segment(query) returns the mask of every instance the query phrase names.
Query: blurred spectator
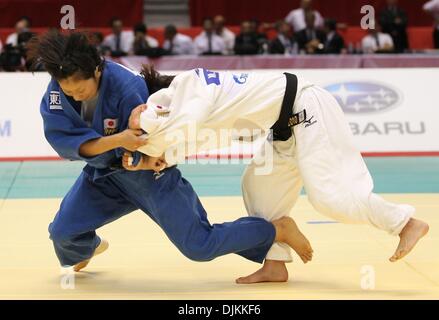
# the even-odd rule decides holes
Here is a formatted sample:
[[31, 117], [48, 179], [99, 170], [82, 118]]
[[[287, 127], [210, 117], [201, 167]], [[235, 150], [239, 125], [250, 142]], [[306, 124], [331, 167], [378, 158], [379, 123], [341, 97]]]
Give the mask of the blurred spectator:
[[0, 40], [0, 54], [2, 52], [3, 46], [1, 39]]
[[159, 46], [159, 44], [158, 40], [152, 37], [147, 35], [147, 26], [143, 23], [139, 23], [134, 26], [134, 30], [135, 42], [136, 40], [141, 43], [142, 43], [142, 45], [154, 48]]
[[9, 35], [6, 40], [6, 44], [9, 44], [13, 46], [17, 46], [18, 44], [18, 35], [24, 32], [29, 32], [31, 27], [31, 23], [30, 18], [29, 18], [25, 16], [23, 17], [22, 17], [16, 22], [15, 27], [15, 32]]
[[285, 19], [286, 22], [290, 24], [295, 32], [298, 32], [306, 28], [306, 20], [305, 22], [306, 13], [311, 11], [315, 13], [315, 17], [314, 26], [315, 28], [319, 28], [323, 27], [323, 19], [321, 15], [318, 11], [312, 9], [312, 0], [301, 0], [301, 7], [290, 12]]
[[133, 30], [134, 32], [134, 39], [133, 46], [132, 50], [134, 55], [143, 55], [151, 57], [158, 57], [163, 55], [163, 49], [159, 48], [159, 44], [156, 39], [147, 35], [147, 28], [145, 24], [141, 23], [135, 25]]
[[422, 6], [424, 10], [432, 15], [434, 19], [434, 30], [433, 34], [434, 46], [435, 48], [439, 49], [439, 0], [431, 0], [429, 1]]
[[381, 10], [379, 20], [383, 32], [391, 35], [394, 45], [394, 52], [401, 53], [408, 49], [407, 24], [407, 15], [405, 11], [398, 6], [398, 0], [386, 0], [387, 5], [386, 7], [382, 12]]
[[214, 19], [214, 25], [216, 34], [222, 38], [225, 44], [226, 48], [226, 53], [229, 54], [233, 54], [233, 49], [235, 41], [235, 34], [231, 31], [225, 27], [225, 18], [220, 15], [216, 15]]
[[300, 50], [305, 53], [310, 54], [323, 53], [324, 45], [326, 41], [326, 36], [324, 32], [320, 30], [315, 28], [315, 12], [311, 11], [307, 11], [305, 18], [306, 28], [296, 33], [296, 39], [298, 43]]
[[104, 38], [103, 34], [100, 32], [94, 32], [92, 36], [91, 41], [95, 46], [98, 50], [99, 54], [105, 56], [111, 55], [111, 49], [103, 44]]
[[178, 33], [176, 27], [173, 25], [166, 25], [164, 32], [165, 40], [163, 46], [167, 53], [173, 55], [189, 55], [194, 54], [194, 45], [192, 40], [189, 36], [182, 34]]
[[269, 41], [267, 35], [263, 32], [261, 32], [261, 26], [260, 22], [256, 19], [251, 19], [250, 21], [249, 19], [251, 32], [255, 33], [257, 38], [259, 50], [258, 54], [259, 53], [268, 53], [269, 49]]
[[0, 64], [2, 68], [6, 71], [22, 71], [26, 70], [26, 57], [27, 51], [26, 46], [27, 42], [35, 35], [31, 32], [27, 31], [23, 31], [18, 34], [17, 39], [16, 45], [12, 45], [11, 43], [7, 44], [4, 49], [0, 56]]
[[259, 53], [260, 49], [259, 45], [258, 36], [252, 28], [250, 21], [243, 21], [241, 24], [241, 30], [240, 34], [236, 37], [235, 42], [234, 50], [235, 54], [240, 55], [254, 55]]
[[394, 45], [393, 42], [392, 37], [388, 34], [381, 32], [381, 28], [379, 24], [375, 23], [375, 29], [368, 29], [369, 34], [365, 36], [362, 40], [362, 49], [363, 53], [392, 53], [394, 49]]
[[335, 20], [333, 19], [325, 19], [324, 26], [324, 31], [326, 35], [326, 40], [324, 43], [324, 53], [329, 54], [339, 54], [343, 52], [341, 51], [344, 51], [345, 46], [343, 37], [337, 32], [337, 27], [336, 29], [337, 24]]
[[195, 38], [195, 48], [196, 54], [205, 55], [220, 55], [226, 53], [226, 46], [224, 40], [214, 32], [214, 28], [213, 19], [209, 18], [205, 18], [203, 22], [203, 32]]
[[23, 32], [19, 34], [18, 39], [18, 47], [20, 51], [22, 57], [22, 61], [24, 64], [24, 70], [30, 70], [31, 64], [31, 62], [27, 61], [27, 53], [28, 49], [27, 48], [27, 44], [36, 34], [32, 32], [28, 31], [27, 32]]
[[22, 69], [23, 62], [22, 58], [22, 54], [18, 46], [14, 46], [10, 44], [7, 44], [4, 49], [4, 50], [0, 55], [0, 69], [11, 72], [16, 71], [21, 71]]
[[104, 39], [103, 45], [109, 47], [111, 50], [111, 55], [115, 57], [124, 56], [128, 54], [132, 48], [134, 37], [133, 33], [130, 31], [123, 31], [123, 22], [118, 18], [113, 18], [110, 23], [112, 30], [112, 34], [108, 35]]
[[293, 36], [291, 26], [285, 21], [281, 20], [276, 23], [275, 27], [277, 32], [277, 36], [270, 42], [269, 49], [270, 54], [298, 54], [298, 45]]

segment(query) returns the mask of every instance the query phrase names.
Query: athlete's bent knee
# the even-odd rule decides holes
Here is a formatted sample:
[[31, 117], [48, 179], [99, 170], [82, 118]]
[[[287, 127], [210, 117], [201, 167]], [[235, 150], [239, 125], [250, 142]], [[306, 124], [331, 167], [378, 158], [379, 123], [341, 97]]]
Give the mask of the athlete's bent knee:
[[198, 244], [190, 244], [183, 247], [179, 248], [182, 253], [189, 259], [193, 261], [201, 262], [210, 261], [214, 259], [215, 257], [212, 253], [212, 252], [207, 246]]

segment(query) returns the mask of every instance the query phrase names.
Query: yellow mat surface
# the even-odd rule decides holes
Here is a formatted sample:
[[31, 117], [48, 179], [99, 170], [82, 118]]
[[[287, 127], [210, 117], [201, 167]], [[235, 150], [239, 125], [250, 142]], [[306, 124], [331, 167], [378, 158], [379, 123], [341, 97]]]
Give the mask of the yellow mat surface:
[[[193, 262], [184, 257], [171, 243], [160, 229], [144, 213], [136, 212], [100, 229], [98, 233], [110, 242], [109, 250], [94, 259], [84, 271], [75, 275], [74, 279], [67, 284], [60, 270], [51, 242], [48, 238], [47, 226], [55, 215], [61, 199], [0, 200], [0, 213], [2, 220], [0, 227], [0, 299], [330, 299], [439, 299], [439, 198], [439, 194], [387, 194], [383, 197], [395, 202], [413, 204], [417, 209], [416, 216], [430, 223], [430, 232], [404, 260], [397, 263], [389, 263], [389, 259], [399, 240], [369, 226], [358, 226], [329, 223], [312, 224], [308, 222], [329, 220], [316, 212], [302, 195], [292, 213], [302, 230], [310, 240], [314, 248], [315, 256], [312, 262], [304, 266], [296, 255], [295, 261], [288, 265], [290, 276], [288, 283], [244, 285], [235, 284], [234, 279], [252, 272], [260, 266], [235, 255], [222, 257], [210, 262]], [[241, 197], [203, 197], [202, 201], [206, 208], [212, 223], [233, 220], [246, 214]]]

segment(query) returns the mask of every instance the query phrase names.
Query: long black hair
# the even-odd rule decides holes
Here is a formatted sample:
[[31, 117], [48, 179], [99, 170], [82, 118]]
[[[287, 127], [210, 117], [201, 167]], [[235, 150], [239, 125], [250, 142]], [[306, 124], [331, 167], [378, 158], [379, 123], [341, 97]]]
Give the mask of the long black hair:
[[142, 64], [141, 74], [145, 80], [146, 83], [149, 91], [149, 94], [152, 94], [157, 91], [164, 88], [168, 88], [175, 77], [176, 76], [164, 75], [163, 75], [156, 71], [153, 65], [151, 64]]
[[[62, 80], [74, 75], [82, 79], [88, 79], [94, 77], [96, 68], [101, 71], [104, 66], [104, 60], [99, 54], [98, 49], [92, 44], [94, 43], [93, 34], [82, 32], [75, 32], [68, 34], [63, 34], [56, 30], [54, 30], [40, 36], [32, 38], [27, 45], [28, 51], [28, 59], [32, 64], [31, 70], [38, 70], [42, 66], [53, 77], [57, 80]], [[162, 75], [156, 71], [152, 64], [142, 64], [141, 74], [145, 80], [150, 94], [169, 86], [175, 76]]]
[[104, 62], [93, 43], [92, 34], [81, 32], [74, 32], [67, 34], [63, 34], [56, 30], [53, 30], [30, 40], [27, 45], [28, 51], [27, 59], [31, 62], [31, 70], [36, 70], [41, 69], [41, 66], [53, 77], [57, 80], [62, 80], [74, 75], [82, 80], [93, 78], [97, 67], [100, 72], [104, 66]]

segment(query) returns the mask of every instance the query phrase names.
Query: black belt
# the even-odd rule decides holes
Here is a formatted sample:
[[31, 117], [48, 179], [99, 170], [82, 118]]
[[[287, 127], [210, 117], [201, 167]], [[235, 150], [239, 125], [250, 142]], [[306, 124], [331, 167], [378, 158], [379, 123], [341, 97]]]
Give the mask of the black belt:
[[288, 73], [284, 73], [286, 77], [286, 86], [285, 93], [282, 104], [279, 118], [276, 122], [271, 128], [273, 131], [273, 140], [276, 141], [276, 140], [285, 141], [291, 137], [292, 133], [292, 127], [299, 124], [304, 122], [306, 119], [306, 109], [293, 115], [293, 106], [296, 98], [298, 81], [296, 75]]

